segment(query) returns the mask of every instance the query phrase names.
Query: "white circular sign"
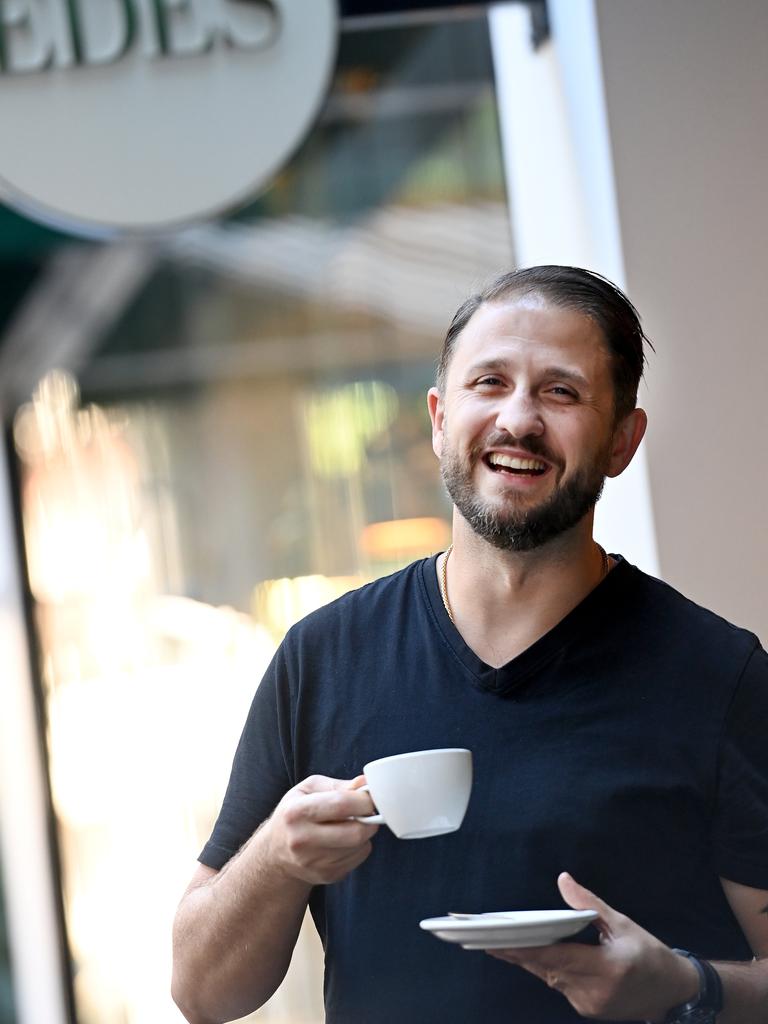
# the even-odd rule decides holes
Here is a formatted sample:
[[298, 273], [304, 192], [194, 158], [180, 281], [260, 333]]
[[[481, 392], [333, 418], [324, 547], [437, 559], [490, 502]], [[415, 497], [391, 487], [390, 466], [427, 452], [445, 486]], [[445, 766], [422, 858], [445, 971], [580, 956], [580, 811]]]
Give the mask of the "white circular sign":
[[308, 131], [325, 96], [335, 59], [338, 30], [337, 0], [0, 0], [0, 191], [6, 201], [35, 218], [88, 236], [111, 231], [167, 230], [222, 213], [251, 199], [276, 173]]

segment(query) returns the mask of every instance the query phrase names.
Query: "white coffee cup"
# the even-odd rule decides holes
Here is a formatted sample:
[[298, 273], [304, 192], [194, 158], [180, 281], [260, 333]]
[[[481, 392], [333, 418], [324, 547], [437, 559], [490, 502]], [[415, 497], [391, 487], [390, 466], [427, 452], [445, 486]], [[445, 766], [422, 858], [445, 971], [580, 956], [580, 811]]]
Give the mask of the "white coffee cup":
[[363, 769], [367, 784], [363, 789], [368, 790], [379, 813], [356, 820], [370, 824], [386, 824], [397, 837], [402, 839], [421, 838], [454, 832], [460, 827], [468, 805], [472, 782], [472, 753], [466, 748], [441, 748], [398, 754], [371, 761]]

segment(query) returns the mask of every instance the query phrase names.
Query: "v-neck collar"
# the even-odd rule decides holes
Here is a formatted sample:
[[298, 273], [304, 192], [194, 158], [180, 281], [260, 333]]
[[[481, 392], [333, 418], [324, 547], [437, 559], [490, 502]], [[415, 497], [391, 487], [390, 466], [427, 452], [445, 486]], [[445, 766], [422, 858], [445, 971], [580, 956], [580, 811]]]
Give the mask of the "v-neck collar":
[[585, 598], [551, 629], [513, 659], [502, 666], [495, 668], [483, 662], [467, 644], [447, 614], [439, 588], [436, 567], [439, 554], [426, 559], [421, 563], [419, 577], [423, 594], [438, 632], [468, 674], [474, 686], [501, 696], [507, 696], [522, 685], [573, 640], [593, 628], [614, 605], [630, 576], [633, 567], [619, 555], [610, 556], [618, 563]]

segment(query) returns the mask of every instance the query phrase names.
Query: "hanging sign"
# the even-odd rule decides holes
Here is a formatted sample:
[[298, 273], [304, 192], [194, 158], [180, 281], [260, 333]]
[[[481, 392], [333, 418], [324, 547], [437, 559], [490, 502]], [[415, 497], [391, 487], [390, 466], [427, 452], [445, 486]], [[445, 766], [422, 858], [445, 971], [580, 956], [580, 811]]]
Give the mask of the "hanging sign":
[[0, 0], [0, 197], [35, 218], [87, 236], [119, 231], [168, 230], [218, 215], [252, 199], [270, 181], [306, 135], [324, 99], [335, 60], [338, 31], [336, 0]]

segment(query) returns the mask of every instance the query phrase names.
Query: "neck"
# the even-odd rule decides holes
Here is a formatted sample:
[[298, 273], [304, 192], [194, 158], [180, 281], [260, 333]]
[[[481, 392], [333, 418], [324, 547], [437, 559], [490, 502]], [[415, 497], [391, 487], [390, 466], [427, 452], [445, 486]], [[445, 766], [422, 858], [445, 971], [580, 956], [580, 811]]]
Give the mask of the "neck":
[[585, 517], [576, 527], [540, 548], [523, 552], [499, 550], [476, 535], [460, 515], [454, 513], [454, 545], [446, 567], [446, 590], [454, 622], [466, 639], [495, 646], [512, 628], [524, 638], [543, 635], [575, 607], [604, 577], [608, 567], [601, 549], [592, 537], [592, 516]]

